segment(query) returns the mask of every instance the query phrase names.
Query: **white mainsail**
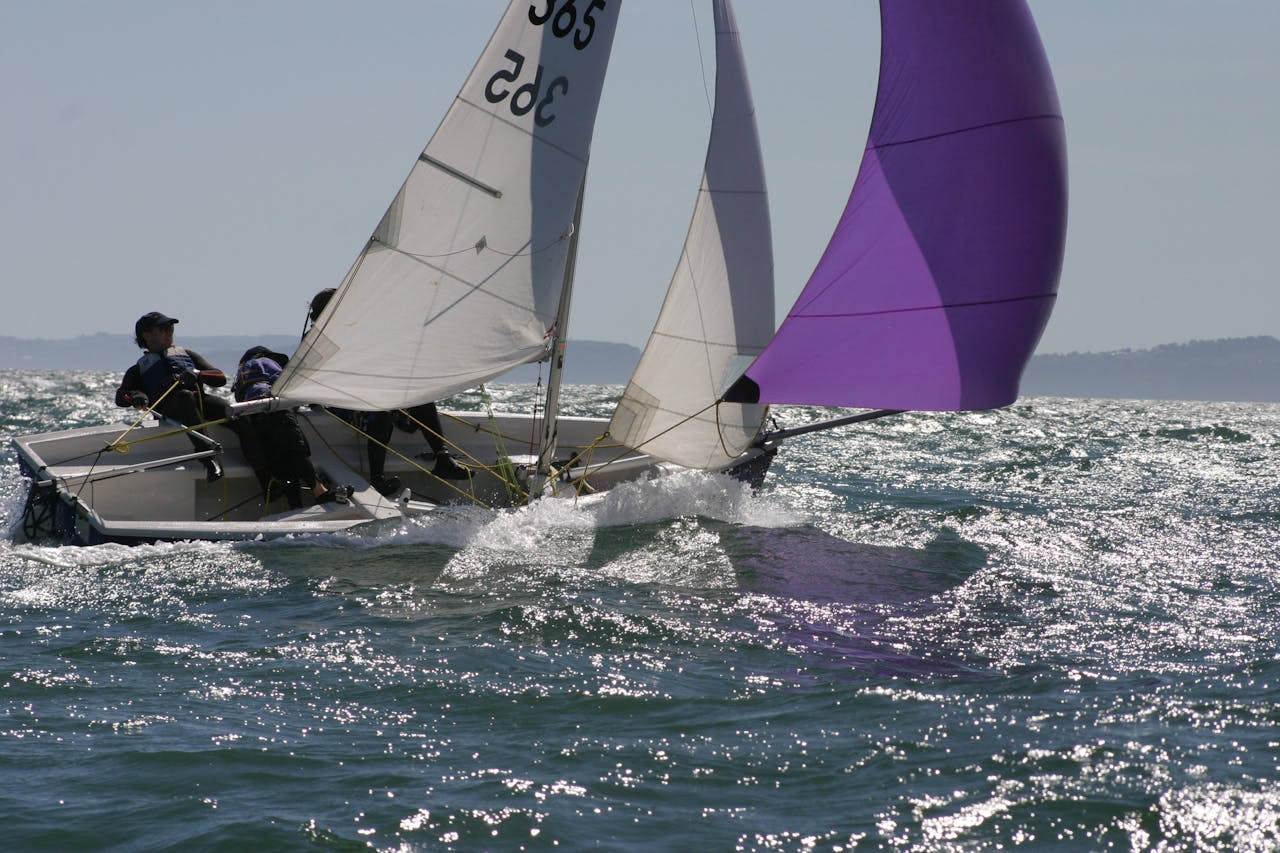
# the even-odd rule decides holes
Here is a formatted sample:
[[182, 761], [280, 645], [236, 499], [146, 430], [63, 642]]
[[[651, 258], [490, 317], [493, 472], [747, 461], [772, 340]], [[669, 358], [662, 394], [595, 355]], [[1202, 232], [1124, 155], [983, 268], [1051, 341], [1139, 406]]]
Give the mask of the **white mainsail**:
[[622, 0], [593, 0], [589, 3], [513, 0], [460, 92], [369, 241], [275, 387], [278, 397], [363, 410], [390, 410], [442, 398], [545, 355], [566, 273], [576, 205], [584, 182], [592, 132]]
[[715, 0], [716, 50], [716, 89], [714, 113], [702, 183], [685, 244], [659, 317], [639, 363], [608, 427], [612, 438], [658, 458], [692, 468], [713, 469], [729, 466], [750, 444], [763, 421], [766, 406], [730, 404], [711, 405], [769, 341], [774, 331], [773, 261], [765, 179], [754, 112], [736, 20], [729, 0]]

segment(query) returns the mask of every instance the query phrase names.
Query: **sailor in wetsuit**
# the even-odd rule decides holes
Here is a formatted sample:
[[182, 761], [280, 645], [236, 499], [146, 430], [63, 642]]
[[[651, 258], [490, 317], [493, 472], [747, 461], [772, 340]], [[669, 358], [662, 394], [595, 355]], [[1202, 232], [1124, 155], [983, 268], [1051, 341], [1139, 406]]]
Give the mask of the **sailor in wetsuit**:
[[[312, 491], [316, 504], [337, 503], [348, 504], [352, 488], [344, 485], [329, 486], [319, 478], [310, 457], [310, 448], [293, 409], [249, 414], [246, 420], [255, 433], [262, 450], [265, 468], [258, 473], [265, 490], [273, 476], [283, 485], [284, 493], [291, 508], [302, 507], [301, 487], [305, 486]], [[261, 399], [271, 395], [273, 383], [288, 363], [288, 357], [261, 346], [254, 346], [241, 357], [232, 391], [236, 400], [240, 402]]]
[[[224, 419], [227, 415], [226, 403], [219, 397], [205, 393], [202, 386], [221, 387], [228, 382], [224, 374], [196, 352], [173, 345], [174, 326], [179, 320], [154, 311], [143, 315], [135, 324], [135, 342], [145, 351], [136, 364], [128, 368], [115, 395], [116, 406], [146, 409], [154, 403], [154, 409], [164, 416], [188, 426]], [[206, 469], [208, 482], [215, 482], [223, 476], [222, 468], [216, 458], [210, 457], [202, 460]], [[242, 439], [242, 446], [252, 465], [257, 459], [251, 437], [247, 447], [234, 421], [225, 426]], [[197, 451], [207, 450], [211, 446], [197, 434], [189, 434], [190, 441]]]

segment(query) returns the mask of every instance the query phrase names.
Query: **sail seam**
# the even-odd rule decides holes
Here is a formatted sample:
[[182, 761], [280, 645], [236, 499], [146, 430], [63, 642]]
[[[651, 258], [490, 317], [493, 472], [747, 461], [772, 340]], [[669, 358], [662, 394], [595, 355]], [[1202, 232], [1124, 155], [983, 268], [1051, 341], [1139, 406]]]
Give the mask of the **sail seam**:
[[956, 308], [976, 307], [990, 305], [1007, 304], [1045, 299], [1056, 299], [1056, 293], [1043, 294], [1028, 296], [967, 302], [947, 303], [936, 305], [857, 312], [823, 313], [795, 313], [790, 316], [797, 318], [826, 318], [849, 317], [862, 317], [901, 313], [908, 313]]
[[671, 333], [654, 330], [651, 336], [677, 341], [705, 345], [711, 347], [734, 349], [745, 355], [758, 354], [764, 349], [760, 346], [746, 347], [736, 342], [722, 342], [687, 336], [671, 334]]
[[872, 144], [868, 145], [868, 150], [876, 150], [938, 139], [978, 130], [1025, 122], [1048, 120], [1063, 121], [1063, 116], [1056, 114], [1039, 114], [974, 125], [934, 134], [896, 141]]
[[459, 97], [457, 100], [525, 135], [537, 142], [560, 152], [585, 166], [588, 161], [587, 157], [579, 155], [547, 139], [532, 132], [518, 123], [509, 120], [492, 110], [481, 106], [465, 98]]
[[493, 270], [481, 282], [474, 282], [463, 278], [428, 260], [432, 256], [420, 256], [384, 243], [378, 243], [388, 250], [399, 254], [460, 284], [469, 289], [466, 294], [455, 299], [453, 303], [438, 311], [427, 322], [434, 322], [466, 298], [477, 292], [497, 301], [521, 309], [538, 318], [541, 323], [548, 319], [529, 306], [507, 297], [502, 296], [488, 289], [487, 284], [498, 272], [506, 267], [510, 261], [522, 256], [497, 252], [508, 260]]

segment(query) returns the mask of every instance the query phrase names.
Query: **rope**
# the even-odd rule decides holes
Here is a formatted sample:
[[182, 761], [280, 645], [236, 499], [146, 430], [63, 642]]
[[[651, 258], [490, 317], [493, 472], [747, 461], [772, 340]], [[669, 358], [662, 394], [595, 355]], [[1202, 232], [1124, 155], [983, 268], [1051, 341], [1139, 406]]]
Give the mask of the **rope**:
[[[440, 412], [441, 417], [447, 419], [476, 433], [480, 433], [508, 441], [518, 441], [518, 437], [507, 436], [495, 428], [488, 428], [480, 424], [469, 421], [447, 412]], [[577, 450], [582, 450], [591, 445], [575, 445], [567, 444], [561, 446]], [[623, 445], [615, 444], [616, 448]]]
[[[558, 482], [559, 473], [570, 469], [574, 463], [585, 455], [587, 459], [584, 463], [584, 473], [579, 477], [568, 480], [566, 484], [574, 487], [576, 496], [580, 496], [586, 488], [595, 491], [586, 480], [587, 476], [595, 450], [610, 434], [606, 431], [584, 448], [579, 449], [579, 453], [574, 454], [560, 469], [553, 469], [551, 481]], [[552, 486], [552, 497], [556, 496], [560, 490]], [[599, 469], [604, 470], [610, 462]], [[619, 456], [614, 461], [623, 457]]]
[[706, 69], [698, 27], [696, 9], [694, 4], [694, 0], [690, 0], [691, 18], [692, 16], [695, 35], [695, 41], [697, 46], [705, 96], [707, 101], [708, 113], [709, 115], [713, 113], [713, 109], [707, 79]]
[[[129, 442], [122, 442], [118, 439], [107, 446], [104, 450], [112, 450], [119, 453], [127, 453], [132, 446], [201, 430], [207, 427], [229, 423], [230, 418], [222, 418], [193, 425], [146, 437]], [[212, 444], [216, 444], [213, 439], [208, 439]]]
[[[411, 458], [394, 449], [389, 445], [378, 440], [359, 427], [347, 421], [326, 407], [322, 410], [344, 426], [390, 452], [420, 471], [438, 481], [477, 505], [486, 508], [490, 508], [476, 497], [473, 493], [463, 490], [449, 481], [437, 476]], [[325, 441], [326, 447], [334, 453], [332, 446]], [[322, 434], [320, 439], [324, 441]]]
[[[115, 449], [117, 444], [132, 431], [139, 426], [172, 391], [180, 385], [180, 380], [175, 379], [168, 389], [147, 407], [133, 424], [128, 427], [125, 431], [112, 442], [108, 444], [108, 449]], [[117, 452], [127, 452], [127, 450], [117, 450]], [[126, 447], [129, 445], [122, 445]]]
[[[590, 485], [586, 481], [590, 474], [605, 470], [610, 466], [618, 462], [633, 452], [641, 450], [647, 444], [680, 427], [703, 414], [713, 407], [717, 407], [717, 429], [719, 433], [718, 407], [722, 401], [718, 399], [702, 409], [686, 417], [667, 428], [651, 436], [633, 447], [627, 448], [623, 452], [602, 464], [596, 472], [590, 472], [589, 467], [585, 467], [582, 475], [570, 482], [575, 483], [581, 480], [584, 485]], [[591, 450], [601, 441], [610, 435], [607, 431], [587, 449]], [[724, 449], [723, 437], [721, 434], [721, 444]], [[725, 448], [727, 457], [729, 451]]]
[[[264, 504], [264, 516], [270, 514], [267, 510], [269, 510], [271, 499], [269, 489], [255, 494], [235, 505], [228, 507], [216, 515], [210, 516], [206, 519], [212, 521], [220, 520], [230, 513], [245, 506], [260, 497], [265, 497]], [[223, 503], [225, 504], [226, 500], [225, 493]]]

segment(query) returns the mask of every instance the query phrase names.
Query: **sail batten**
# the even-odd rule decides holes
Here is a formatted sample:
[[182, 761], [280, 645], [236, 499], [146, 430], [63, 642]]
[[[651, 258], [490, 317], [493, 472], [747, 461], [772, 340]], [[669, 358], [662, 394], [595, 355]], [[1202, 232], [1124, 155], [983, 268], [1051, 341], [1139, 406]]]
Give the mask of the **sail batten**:
[[823, 256], [770, 344], [726, 394], [727, 400], [901, 410], [954, 410], [992, 408], [1009, 404], [1055, 302], [1065, 243], [1067, 190], [1064, 122], [1048, 64], [1026, 1], [881, 0], [882, 42], [879, 85], [867, 145], [849, 200]]
[[482, 191], [495, 198], [501, 198], [502, 194], [500, 190], [489, 186], [469, 175], [444, 163], [424, 153], [419, 156], [419, 161], [433, 166], [445, 173], [473, 187]]

